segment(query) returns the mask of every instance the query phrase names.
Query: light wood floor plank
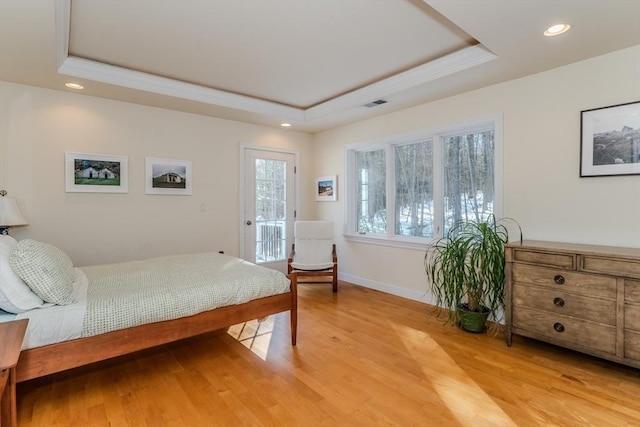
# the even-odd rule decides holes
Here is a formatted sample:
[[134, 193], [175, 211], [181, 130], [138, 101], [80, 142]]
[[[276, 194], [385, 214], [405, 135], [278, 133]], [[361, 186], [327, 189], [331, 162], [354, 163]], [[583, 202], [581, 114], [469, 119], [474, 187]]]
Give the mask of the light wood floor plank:
[[[502, 336], [467, 334], [433, 316], [434, 307], [341, 282], [338, 294], [333, 294], [329, 285], [299, 284], [298, 347], [290, 347], [288, 314], [276, 315], [272, 332], [258, 336], [254, 343], [269, 343], [256, 354], [223, 330], [54, 375], [18, 384], [18, 417], [20, 426], [358, 426], [640, 426], [640, 371], [518, 336], [511, 347], [506, 347]], [[261, 329], [255, 322], [245, 329], [242, 339]]]

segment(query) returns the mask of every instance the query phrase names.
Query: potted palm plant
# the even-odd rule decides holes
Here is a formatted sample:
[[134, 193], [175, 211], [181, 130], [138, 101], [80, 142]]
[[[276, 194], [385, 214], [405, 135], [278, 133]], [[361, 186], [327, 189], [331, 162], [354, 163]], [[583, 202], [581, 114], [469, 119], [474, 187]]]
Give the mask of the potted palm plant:
[[509, 233], [505, 222], [513, 222], [517, 227], [522, 242], [522, 231], [516, 221], [508, 218], [498, 220], [492, 215], [487, 220], [478, 222], [470, 221], [462, 222], [451, 228], [445, 236], [432, 242], [428, 247], [425, 257], [425, 268], [432, 292], [437, 306], [448, 310], [448, 321], [458, 325], [463, 329], [472, 332], [482, 332], [487, 330], [487, 318], [498, 321], [504, 307], [505, 257], [505, 245], [509, 240]]

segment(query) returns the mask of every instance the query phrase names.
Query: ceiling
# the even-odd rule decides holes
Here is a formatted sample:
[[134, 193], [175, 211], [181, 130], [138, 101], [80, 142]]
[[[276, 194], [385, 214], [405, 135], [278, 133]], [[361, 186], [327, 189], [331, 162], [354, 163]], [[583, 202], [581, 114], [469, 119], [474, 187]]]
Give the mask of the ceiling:
[[[611, 52], [640, 44], [640, 0], [181, 0], [0, 0], [0, 80], [68, 91], [63, 84], [72, 81], [86, 86], [81, 94], [277, 127], [284, 122], [292, 124], [291, 130], [313, 133]], [[546, 27], [561, 22], [571, 23], [571, 31], [553, 38], [542, 36]], [[379, 99], [387, 102], [381, 105], [365, 106]]]

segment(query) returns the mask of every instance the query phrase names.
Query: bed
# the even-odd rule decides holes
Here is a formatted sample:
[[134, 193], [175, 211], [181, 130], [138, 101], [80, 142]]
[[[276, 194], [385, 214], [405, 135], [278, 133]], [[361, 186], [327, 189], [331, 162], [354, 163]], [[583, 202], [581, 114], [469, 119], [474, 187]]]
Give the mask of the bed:
[[17, 242], [9, 236], [0, 236], [0, 307], [3, 311], [0, 321], [7, 320], [29, 319], [29, 325], [17, 369], [17, 382], [24, 381], [186, 338], [284, 311], [290, 311], [291, 343], [296, 346], [297, 324], [297, 291], [284, 274], [224, 254], [206, 253], [167, 256], [146, 260], [76, 268], [61, 250], [45, 243], [27, 239]]

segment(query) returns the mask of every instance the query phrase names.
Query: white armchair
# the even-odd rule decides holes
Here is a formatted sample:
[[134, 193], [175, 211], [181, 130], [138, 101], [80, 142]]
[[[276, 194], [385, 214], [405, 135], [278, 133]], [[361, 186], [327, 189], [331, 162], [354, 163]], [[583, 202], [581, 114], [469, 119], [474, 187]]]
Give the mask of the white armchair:
[[333, 279], [329, 282], [305, 281], [305, 283], [333, 283], [333, 292], [337, 292], [338, 281], [337, 283], [338, 271], [336, 248], [333, 242], [333, 223], [329, 221], [297, 221], [294, 225], [294, 241], [291, 252], [288, 258], [288, 274], [293, 283], [298, 283], [298, 277], [308, 277], [329, 276]]

